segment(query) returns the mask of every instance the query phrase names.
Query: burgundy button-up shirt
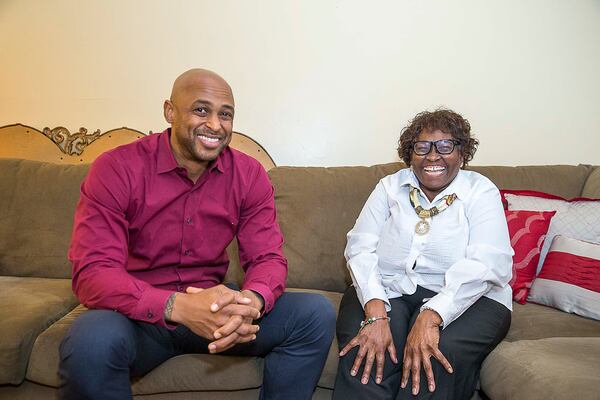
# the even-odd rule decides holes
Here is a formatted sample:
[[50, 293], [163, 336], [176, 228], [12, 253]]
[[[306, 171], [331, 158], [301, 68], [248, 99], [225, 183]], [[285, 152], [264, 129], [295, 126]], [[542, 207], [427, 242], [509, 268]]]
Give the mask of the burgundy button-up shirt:
[[184, 291], [187, 286], [206, 288], [214, 286], [223, 281], [229, 262], [225, 249], [237, 234], [240, 262], [246, 273], [242, 288], [258, 292], [264, 299], [265, 312], [269, 312], [285, 287], [287, 264], [281, 249], [283, 240], [276, 218], [272, 186], [264, 169], [257, 161], [243, 153], [227, 147], [194, 184], [187, 176], [187, 171], [177, 165], [170, 146], [170, 129], [103, 153], [93, 164], [81, 187], [81, 196], [76, 209], [69, 258], [73, 265], [73, 291], [86, 307], [116, 310], [133, 319], [170, 326], [162, 319], [167, 298], [175, 291]]

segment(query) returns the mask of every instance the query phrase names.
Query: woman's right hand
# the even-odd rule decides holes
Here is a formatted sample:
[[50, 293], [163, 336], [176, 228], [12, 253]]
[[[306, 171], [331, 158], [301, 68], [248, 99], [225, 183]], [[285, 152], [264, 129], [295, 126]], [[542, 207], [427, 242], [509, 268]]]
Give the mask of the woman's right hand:
[[[356, 376], [361, 365], [364, 361], [364, 365], [363, 374], [361, 380], [361, 384], [367, 384], [369, 379], [374, 361], [376, 364], [376, 383], [380, 384], [383, 378], [383, 373], [385, 357], [385, 352], [388, 352], [393, 363], [398, 364], [397, 355], [390, 328], [388, 319], [381, 319], [367, 325], [362, 329], [358, 333], [341, 351], [339, 355], [344, 357], [353, 347], [360, 346], [351, 370], [351, 375]], [[383, 301], [378, 299], [372, 299], [365, 306], [365, 312], [366, 318], [375, 317], [384, 317], [387, 315]]]

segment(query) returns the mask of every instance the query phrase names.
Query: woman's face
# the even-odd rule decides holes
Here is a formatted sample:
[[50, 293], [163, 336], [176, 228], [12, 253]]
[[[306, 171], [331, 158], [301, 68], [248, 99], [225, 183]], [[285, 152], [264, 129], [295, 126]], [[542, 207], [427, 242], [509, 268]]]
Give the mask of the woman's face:
[[[430, 201], [431, 201], [451, 183], [457, 175], [463, 162], [461, 153], [458, 145], [455, 145], [450, 154], [442, 154], [438, 153], [436, 146], [432, 145], [428, 154], [422, 155], [417, 155], [413, 149], [411, 156], [411, 166], [420, 184], [420, 187]], [[435, 142], [441, 140], [455, 140], [451, 134], [436, 129], [434, 132], [422, 131], [415, 141]]]

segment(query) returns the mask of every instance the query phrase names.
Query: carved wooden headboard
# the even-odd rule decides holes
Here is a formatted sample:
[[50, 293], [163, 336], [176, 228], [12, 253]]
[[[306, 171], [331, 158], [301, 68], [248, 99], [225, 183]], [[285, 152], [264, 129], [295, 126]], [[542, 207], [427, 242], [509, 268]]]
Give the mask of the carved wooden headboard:
[[[15, 124], [0, 127], [0, 158], [19, 158], [65, 164], [91, 163], [97, 156], [107, 150], [143, 137], [144, 133], [133, 129], [124, 127], [111, 130], [101, 133], [99, 129], [91, 133], [85, 128], [80, 128], [78, 132], [72, 133], [65, 127], [45, 128], [41, 131], [26, 125]], [[238, 132], [234, 132], [230, 146], [255, 158], [268, 170], [274, 167], [275, 163], [266, 150], [258, 143], [248, 136]]]

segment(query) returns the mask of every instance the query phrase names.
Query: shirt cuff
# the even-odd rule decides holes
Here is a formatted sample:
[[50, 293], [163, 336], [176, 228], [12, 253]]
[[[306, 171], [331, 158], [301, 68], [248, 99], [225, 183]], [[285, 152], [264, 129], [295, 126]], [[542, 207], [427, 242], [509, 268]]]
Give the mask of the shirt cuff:
[[438, 293], [421, 306], [420, 311], [422, 312], [425, 308], [429, 308], [437, 312], [442, 319], [441, 329], [445, 329], [452, 321], [452, 317], [454, 314], [453, 305], [453, 301], [451, 297], [443, 293]]
[[145, 290], [139, 300], [134, 312], [133, 319], [149, 323], [161, 325], [169, 329], [174, 329], [175, 325], [168, 323], [164, 320], [164, 310], [166, 302], [173, 291], [153, 288]]
[[384, 301], [386, 310], [388, 313], [391, 309], [391, 305], [387, 296], [385, 289], [381, 286], [377, 285], [377, 286], [362, 288], [355, 286], [358, 298], [363, 308], [363, 310], [367, 302], [373, 299], [378, 299]]
[[268, 286], [258, 283], [249, 283], [248, 285], [244, 284], [242, 290], [250, 290], [262, 296], [263, 300], [263, 309], [261, 312], [261, 318], [265, 314], [271, 311], [274, 306], [275, 300], [274, 296], [272, 292]]

